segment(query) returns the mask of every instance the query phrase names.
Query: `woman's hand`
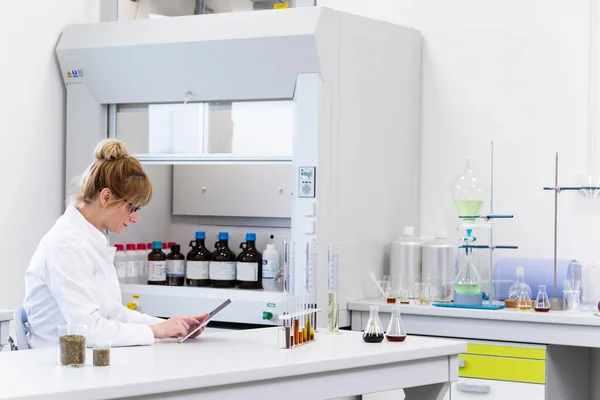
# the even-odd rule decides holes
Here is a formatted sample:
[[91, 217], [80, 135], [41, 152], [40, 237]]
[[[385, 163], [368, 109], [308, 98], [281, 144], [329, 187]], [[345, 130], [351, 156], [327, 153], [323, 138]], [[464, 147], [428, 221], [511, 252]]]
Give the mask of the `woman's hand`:
[[[208, 319], [208, 313], [204, 313], [204, 314], [197, 316], [191, 317], [198, 321], [198, 324], [201, 324], [207, 317]], [[194, 333], [190, 338], [194, 338], [198, 336], [204, 331], [206, 327], [203, 327], [203, 328]]]
[[193, 317], [180, 316], [176, 316], [169, 319], [162, 323], [150, 326], [155, 338], [159, 339], [183, 337], [187, 335], [191, 325], [192, 326], [201, 322]]

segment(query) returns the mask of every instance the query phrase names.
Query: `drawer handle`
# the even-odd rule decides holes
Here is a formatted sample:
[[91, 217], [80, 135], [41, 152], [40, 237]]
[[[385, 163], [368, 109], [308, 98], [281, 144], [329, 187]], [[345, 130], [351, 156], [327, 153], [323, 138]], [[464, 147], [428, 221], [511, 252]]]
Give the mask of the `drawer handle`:
[[490, 388], [489, 385], [471, 385], [461, 382], [457, 383], [457, 388], [459, 391], [477, 393], [489, 393]]
[[459, 359], [459, 368], [464, 368], [466, 364], [466, 361], [463, 359]]

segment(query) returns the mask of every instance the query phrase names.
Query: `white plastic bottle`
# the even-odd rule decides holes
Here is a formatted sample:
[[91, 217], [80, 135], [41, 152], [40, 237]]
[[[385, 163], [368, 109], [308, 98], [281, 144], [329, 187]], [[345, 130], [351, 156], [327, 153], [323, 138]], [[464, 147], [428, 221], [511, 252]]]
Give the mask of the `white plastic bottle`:
[[422, 282], [422, 248], [423, 244], [421, 240], [415, 235], [414, 228], [410, 226], [405, 226], [401, 237], [392, 242], [390, 256], [390, 275], [392, 282], [402, 282], [403, 289], [412, 290], [413, 284]]
[[276, 249], [274, 244], [267, 244], [265, 249], [263, 252], [262, 279], [263, 290], [276, 291], [281, 291], [282, 289], [278, 284], [276, 279], [280, 275], [279, 258], [279, 253]]
[[127, 244], [126, 247], [126, 253], [125, 251], [127, 266], [125, 283], [132, 284], [137, 283], [139, 270], [137, 259], [137, 254], [135, 244]]
[[127, 271], [127, 262], [126, 255], [124, 250], [124, 246], [121, 244], [115, 244], [116, 250], [114, 262], [118, 279], [120, 283], [126, 283]]
[[146, 244], [142, 243], [138, 243], [136, 252], [138, 264], [138, 278], [136, 283], [141, 284], [147, 284], [147, 262], [148, 252]]

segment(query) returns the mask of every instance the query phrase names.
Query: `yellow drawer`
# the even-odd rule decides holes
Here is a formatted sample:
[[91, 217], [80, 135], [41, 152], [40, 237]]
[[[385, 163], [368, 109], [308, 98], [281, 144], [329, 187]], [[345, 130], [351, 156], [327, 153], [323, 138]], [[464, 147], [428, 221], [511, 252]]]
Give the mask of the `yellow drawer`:
[[474, 355], [468, 354], [462, 354], [458, 357], [465, 361], [465, 366], [459, 369], [459, 376], [467, 378], [489, 379], [496, 380], [528, 383], [545, 384], [545, 360], [529, 359], [507, 357], [489, 356]]
[[540, 348], [535, 348], [519, 347], [495, 345], [475, 344], [468, 343], [467, 354], [497, 356], [518, 358], [535, 359], [546, 360], [546, 349]]

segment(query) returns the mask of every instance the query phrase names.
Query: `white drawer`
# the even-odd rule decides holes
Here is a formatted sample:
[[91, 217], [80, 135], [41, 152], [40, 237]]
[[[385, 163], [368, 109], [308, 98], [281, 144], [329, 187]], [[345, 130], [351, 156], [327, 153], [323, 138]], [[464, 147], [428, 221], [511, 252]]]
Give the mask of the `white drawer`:
[[516, 399], [539, 400], [545, 400], [545, 385], [525, 383], [464, 378], [460, 378], [458, 382], [452, 383], [450, 393], [450, 400], [497, 400]]

